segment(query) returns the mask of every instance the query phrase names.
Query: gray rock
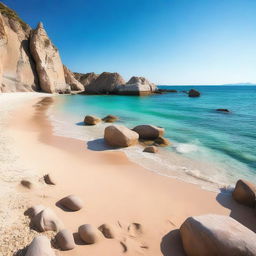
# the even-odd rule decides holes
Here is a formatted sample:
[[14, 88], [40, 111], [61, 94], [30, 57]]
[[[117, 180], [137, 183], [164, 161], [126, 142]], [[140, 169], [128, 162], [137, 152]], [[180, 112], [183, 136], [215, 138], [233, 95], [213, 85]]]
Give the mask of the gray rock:
[[106, 143], [110, 146], [115, 147], [128, 147], [137, 144], [138, 142], [139, 135], [135, 132], [131, 130], [124, 126], [117, 126], [112, 125], [105, 128], [104, 135], [104, 139]]
[[35, 237], [32, 242], [29, 246], [25, 255], [26, 256], [56, 256], [56, 255], [52, 249], [51, 246], [51, 244], [48, 238], [44, 236], [37, 236], [39, 237]]
[[256, 256], [256, 234], [235, 220], [228, 216], [214, 215], [204, 215], [202, 216], [194, 217], [190, 217], [181, 225], [180, 232], [184, 249], [188, 256], [219, 256], [223, 255], [246, 256]]
[[73, 235], [69, 230], [65, 229], [64, 229], [60, 231], [59, 231], [56, 236], [56, 240], [59, 247], [60, 248], [63, 250], [71, 250], [75, 248], [75, 243]]
[[83, 202], [80, 198], [74, 195], [70, 195], [66, 197], [65, 197], [59, 201], [59, 204], [65, 208], [66, 208], [73, 211], [77, 211], [83, 208], [84, 203]]

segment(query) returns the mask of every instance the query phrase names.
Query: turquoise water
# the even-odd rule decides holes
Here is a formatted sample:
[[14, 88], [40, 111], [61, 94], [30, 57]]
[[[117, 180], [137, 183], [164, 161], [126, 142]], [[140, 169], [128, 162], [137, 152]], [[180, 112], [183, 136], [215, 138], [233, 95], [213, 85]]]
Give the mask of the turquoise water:
[[[171, 146], [161, 151], [155, 164], [150, 164], [156, 171], [169, 176], [178, 176], [182, 179], [186, 179], [182, 172], [199, 179], [220, 184], [232, 184], [239, 178], [244, 178], [256, 181], [256, 86], [192, 86], [202, 93], [201, 98], [189, 98], [185, 93], [177, 93], [159, 94], [145, 97], [127, 96], [86, 96], [82, 95], [68, 96], [62, 96], [62, 100], [54, 109], [54, 115], [57, 133], [67, 136], [75, 137], [79, 139], [91, 140], [103, 137], [104, 126], [95, 128], [89, 128], [79, 125], [85, 115], [90, 114], [103, 117], [109, 113], [120, 117], [119, 124], [123, 124], [131, 128], [139, 124], [151, 124], [160, 126], [165, 128], [165, 136], [172, 142]], [[140, 150], [136, 147], [136, 154], [130, 152], [130, 156], [140, 163], [148, 157], [143, 154], [138, 158]], [[166, 88], [176, 89], [180, 91], [192, 88], [188, 86], [171, 86]], [[216, 108], [226, 108], [230, 110], [230, 114], [215, 112]], [[176, 172], [168, 170], [168, 165], [176, 168]], [[86, 137], [87, 133], [91, 136]]]

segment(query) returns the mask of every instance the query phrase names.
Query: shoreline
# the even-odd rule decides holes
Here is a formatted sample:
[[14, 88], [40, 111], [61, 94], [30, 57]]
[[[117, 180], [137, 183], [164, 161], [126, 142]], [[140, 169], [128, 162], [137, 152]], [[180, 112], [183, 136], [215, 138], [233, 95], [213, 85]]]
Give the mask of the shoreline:
[[[123, 255], [123, 248], [120, 243], [125, 243], [127, 248], [126, 255], [167, 255], [171, 253], [175, 255], [184, 255], [181, 246], [178, 229], [186, 217], [210, 213], [229, 215], [255, 231], [256, 227], [253, 212], [234, 202], [229, 194], [212, 192], [201, 189], [199, 186], [183, 182], [172, 178], [168, 178], [149, 171], [128, 160], [123, 152], [102, 152], [87, 150], [84, 142], [54, 135], [50, 121], [47, 116], [46, 112], [49, 106], [49, 101], [54, 101], [54, 98], [50, 97], [39, 101], [38, 99], [25, 103], [22, 108], [13, 112], [15, 117], [9, 124], [9, 132], [15, 141], [15, 147], [24, 164], [33, 170], [38, 170], [38, 174], [54, 173], [57, 181], [57, 186], [49, 186], [33, 180], [35, 187], [30, 190], [24, 190], [19, 193], [25, 193], [29, 200], [29, 205], [42, 204], [52, 208], [62, 220], [67, 228], [76, 234], [78, 226], [88, 223], [98, 226], [105, 223], [116, 225], [122, 222], [122, 228], [118, 227], [120, 233], [116, 239], [104, 239], [92, 246], [78, 245], [74, 250], [60, 253], [62, 255], [74, 255], [81, 256], [85, 254], [100, 255], [103, 249], [106, 255]], [[83, 210], [73, 213], [65, 212], [55, 205], [58, 200], [70, 194], [76, 194], [84, 200], [85, 206]], [[143, 228], [142, 234], [134, 238], [127, 233], [127, 226], [131, 223], [139, 223]], [[39, 234], [26, 229], [25, 235], [28, 239]]]

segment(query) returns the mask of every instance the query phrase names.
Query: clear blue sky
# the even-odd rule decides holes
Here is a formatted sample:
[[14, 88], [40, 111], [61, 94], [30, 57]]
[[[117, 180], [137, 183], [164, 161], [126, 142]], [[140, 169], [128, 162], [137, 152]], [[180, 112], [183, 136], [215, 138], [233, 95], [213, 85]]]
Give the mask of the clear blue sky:
[[3, 2], [17, 11], [24, 20], [34, 28], [38, 21], [42, 21], [50, 37], [59, 49], [63, 61], [72, 71], [83, 72], [92, 72], [100, 73], [104, 71], [118, 72], [127, 79], [133, 75], [145, 76], [157, 84], [216, 84], [246, 82], [256, 83], [256, 0], [71, 0], [9, 0]]

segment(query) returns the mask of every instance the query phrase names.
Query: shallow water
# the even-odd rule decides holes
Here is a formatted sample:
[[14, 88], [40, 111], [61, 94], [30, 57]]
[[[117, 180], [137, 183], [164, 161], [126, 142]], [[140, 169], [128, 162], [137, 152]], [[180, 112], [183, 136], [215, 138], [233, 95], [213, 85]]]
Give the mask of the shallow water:
[[[195, 183], [200, 183], [205, 187], [215, 184], [221, 185], [232, 184], [239, 178], [244, 178], [256, 182], [256, 155], [254, 151], [256, 144], [256, 86], [192, 86], [202, 93], [201, 98], [189, 98], [185, 93], [175, 93], [161, 94], [144, 97], [130, 96], [87, 96], [83, 95], [61, 96], [59, 103], [52, 108], [51, 116], [53, 121], [56, 134], [81, 139], [89, 142], [88, 147], [93, 150], [106, 150], [102, 140], [104, 129], [108, 124], [102, 124], [92, 127], [86, 127], [81, 124], [85, 115], [90, 114], [103, 117], [109, 113], [120, 117], [119, 124], [123, 124], [131, 128], [139, 124], [151, 124], [160, 126], [165, 128], [165, 136], [172, 142], [171, 146], [160, 150], [160, 153], [155, 155], [143, 153], [140, 146], [124, 149], [129, 158], [147, 168], [164, 175], [175, 177]], [[214, 111], [218, 108], [228, 108], [232, 113], [221, 113]], [[191, 89], [187, 86], [169, 87], [180, 91]]]

